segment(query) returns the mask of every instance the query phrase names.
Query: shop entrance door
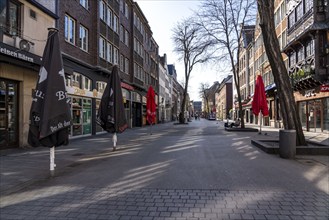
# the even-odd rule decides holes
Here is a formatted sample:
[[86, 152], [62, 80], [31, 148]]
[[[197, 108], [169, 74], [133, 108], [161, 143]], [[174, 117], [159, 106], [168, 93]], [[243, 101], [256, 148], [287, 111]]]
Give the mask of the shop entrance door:
[[18, 147], [18, 82], [8, 80], [0, 78], [0, 149], [8, 148], [16, 146]]
[[309, 131], [314, 132], [321, 132], [322, 130], [321, 122], [322, 116], [322, 109], [321, 100], [313, 100], [315, 101], [309, 101], [308, 104], [309, 115], [308, 113], [309, 119]]

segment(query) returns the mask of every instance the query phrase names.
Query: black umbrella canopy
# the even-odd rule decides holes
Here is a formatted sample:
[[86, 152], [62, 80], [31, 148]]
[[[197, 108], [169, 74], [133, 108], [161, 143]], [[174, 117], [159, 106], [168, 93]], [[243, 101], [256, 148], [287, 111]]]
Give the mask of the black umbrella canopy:
[[47, 147], [55, 147], [66, 144], [68, 143], [69, 129], [71, 122], [71, 118], [69, 102], [66, 91], [64, 71], [58, 35], [58, 30], [53, 28], [49, 28], [47, 42], [44, 50], [41, 67], [40, 68], [38, 81], [34, 92], [30, 114], [30, 126], [28, 139], [29, 145], [36, 147], [41, 145]]
[[120, 78], [118, 74], [118, 67], [114, 66], [111, 74], [107, 83], [107, 85], [103, 94], [100, 105], [97, 116], [97, 121], [104, 130], [111, 133], [122, 133], [128, 126], [125, 114], [122, 93], [121, 83]]

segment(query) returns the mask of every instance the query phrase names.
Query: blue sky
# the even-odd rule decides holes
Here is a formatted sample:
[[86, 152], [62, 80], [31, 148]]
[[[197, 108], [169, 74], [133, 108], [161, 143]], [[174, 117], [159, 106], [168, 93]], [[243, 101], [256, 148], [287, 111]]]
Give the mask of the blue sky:
[[[162, 56], [165, 52], [167, 55], [167, 60], [168, 64], [175, 64], [178, 76], [177, 79], [181, 84], [184, 80], [184, 70], [183, 63], [177, 59], [177, 55], [173, 53], [172, 30], [178, 22], [192, 15], [193, 11], [197, 9], [201, 2], [200, 0], [135, 0], [138, 4], [146, 17], [153, 33], [153, 36], [159, 46], [159, 54]], [[192, 71], [190, 79], [188, 91], [192, 100], [201, 100], [199, 93], [200, 83], [207, 83], [211, 86], [214, 81], [221, 81], [223, 77], [219, 78], [220, 76], [214, 68], [202, 66], [198, 66]]]

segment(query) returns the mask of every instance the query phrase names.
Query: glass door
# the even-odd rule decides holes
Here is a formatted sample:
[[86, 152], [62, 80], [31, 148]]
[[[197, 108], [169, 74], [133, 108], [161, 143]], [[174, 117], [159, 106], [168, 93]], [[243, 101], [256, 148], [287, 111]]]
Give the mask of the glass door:
[[91, 122], [92, 112], [91, 103], [91, 99], [88, 99], [84, 98], [83, 101], [83, 134], [91, 134]]
[[3, 79], [0, 79], [0, 148], [6, 148], [16, 146], [18, 146], [18, 83], [16, 82]]
[[321, 122], [322, 112], [322, 105], [321, 100], [316, 100], [312, 101], [309, 101], [309, 131], [314, 132], [321, 132], [322, 130]]

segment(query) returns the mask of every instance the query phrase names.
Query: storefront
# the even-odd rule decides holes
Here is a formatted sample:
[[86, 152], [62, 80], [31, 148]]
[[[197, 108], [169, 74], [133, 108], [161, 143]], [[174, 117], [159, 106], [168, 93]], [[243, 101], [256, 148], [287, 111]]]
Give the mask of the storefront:
[[32, 96], [32, 90], [35, 89], [41, 62], [41, 57], [26, 51], [18, 50], [14, 47], [0, 42], [0, 57], [1, 61], [0, 66], [0, 149], [23, 147], [28, 145], [27, 141], [29, 126], [29, 118]]
[[329, 91], [321, 90], [322, 87], [326, 87], [324, 85], [316, 87], [317, 88], [313, 89], [300, 91], [295, 93], [295, 96], [297, 104], [299, 114], [303, 129], [303, 130], [313, 132], [322, 132], [329, 133]]

